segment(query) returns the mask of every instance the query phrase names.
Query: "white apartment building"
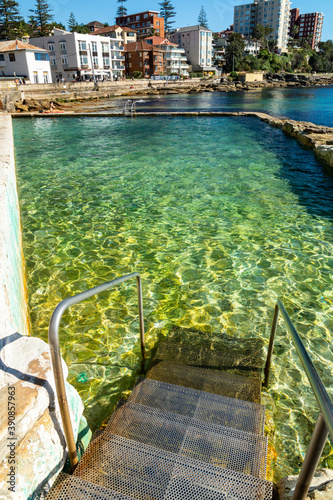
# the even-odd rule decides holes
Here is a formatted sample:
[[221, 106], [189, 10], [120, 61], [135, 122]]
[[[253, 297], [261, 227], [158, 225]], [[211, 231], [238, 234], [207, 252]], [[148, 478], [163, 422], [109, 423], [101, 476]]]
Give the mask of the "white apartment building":
[[15, 77], [28, 80], [32, 83], [51, 83], [52, 81], [49, 57], [47, 50], [44, 50], [30, 44], [17, 40], [11, 40], [9, 41], [0, 42], [0, 76]]
[[185, 55], [192, 65], [192, 71], [211, 71], [215, 72], [213, 65], [212, 31], [199, 25], [187, 27], [177, 29], [167, 34], [167, 36], [170, 41], [185, 50]]
[[35, 45], [49, 51], [50, 63], [53, 81], [66, 80], [87, 80], [92, 79], [101, 80], [105, 79], [112, 80], [116, 77], [122, 77], [124, 73], [124, 49], [122, 39], [114, 39], [104, 36], [68, 32], [64, 30], [54, 29], [53, 35], [29, 39]]
[[290, 12], [290, 8], [291, 4], [290, 0], [254, 0], [253, 4], [245, 4], [234, 7], [234, 32], [242, 34], [245, 36], [251, 35], [253, 27], [258, 24], [265, 26], [270, 26], [273, 30], [271, 37], [277, 41], [277, 47], [280, 52], [287, 50]]

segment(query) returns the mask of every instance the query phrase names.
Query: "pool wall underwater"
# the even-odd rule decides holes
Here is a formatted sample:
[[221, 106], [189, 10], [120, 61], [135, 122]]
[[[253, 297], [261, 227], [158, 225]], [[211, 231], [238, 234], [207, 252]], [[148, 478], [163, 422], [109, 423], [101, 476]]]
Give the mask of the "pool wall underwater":
[[[11, 115], [0, 116], [0, 262], [1, 287], [0, 292], [0, 361], [1, 365], [0, 378], [0, 456], [5, 457], [0, 466], [0, 489], [8, 499], [23, 500], [30, 498], [39, 486], [45, 486], [52, 477], [63, 468], [65, 457], [65, 447], [61, 419], [55, 396], [55, 388], [48, 344], [39, 339], [29, 336], [30, 330], [20, 219], [17, 191]], [[86, 422], [82, 416], [83, 404], [76, 390], [67, 383], [67, 392], [75, 435], [84, 436], [83, 446], [90, 437]]]

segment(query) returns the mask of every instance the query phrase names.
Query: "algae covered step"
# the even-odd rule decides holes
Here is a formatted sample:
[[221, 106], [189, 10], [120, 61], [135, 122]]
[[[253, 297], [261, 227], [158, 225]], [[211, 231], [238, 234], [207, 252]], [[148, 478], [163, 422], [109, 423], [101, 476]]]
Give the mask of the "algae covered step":
[[161, 361], [171, 361], [186, 365], [204, 368], [211, 368], [226, 371], [226, 372], [260, 379], [262, 374], [264, 363], [260, 352], [255, 349], [239, 349], [243, 342], [227, 342], [223, 350], [214, 350], [204, 347], [180, 343], [175, 343], [170, 341], [160, 342], [152, 363], [153, 366]]
[[117, 409], [105, 430], [103, 435], [106, 440], [113, 434], [121, 436], [191, 458], [199, 460], [264, 479], [266, 478], [266, 468], [267, 438], [257, 434], [252, 434], [229, 427], [225, 427], [177, 414], [164, 411], [134, 403], [127, 403]]
[[248, 402], [171, 384], [150, 379], [140, 378], [127, 401], [138, 403], [144, 406], [149, 406], [157, 408], [163, 411], [168, 411], [172, 413], [176, 413], [208, 422], [256, 434], [263, 434], [265, 417], [265, 406], [260, 404]]
[[236, 375], [213, 369], [206, 369], [185, 365], [171, 361], [162, 361], [153, 366], [146, 374], [146, 378], [152, 379], [199, 390], [251, 402], [260, 403], [261, 397], [261, 381], [257, 378], [253, 378]]
[[102, 487], [138, 500], [182, 500], [186, 499], [207, 500], [235, 499], [240, 500], [272, 500], [272, 484], [264, 480], [185, 457], [119, 436], [114, 435], [106, 436], [102, 435], [89, 445], [75, 472], [75, 476], [88, 482], [97, 484]]

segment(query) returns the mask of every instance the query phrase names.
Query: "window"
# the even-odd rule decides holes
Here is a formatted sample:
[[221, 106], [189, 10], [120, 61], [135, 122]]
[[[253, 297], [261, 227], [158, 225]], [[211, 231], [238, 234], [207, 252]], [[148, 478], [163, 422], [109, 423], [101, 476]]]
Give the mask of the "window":
[[61, 58], [61, 62], [63, 65], [67, 65], [68, 64], [68, 60], [67, 56], [62, 56]]
[[136, 17], [136, 21], [140, 21], [140, 15], [137, 15]]
[[129, 63], [129, 67], [131, 68], [132, 67], [132, 63]]
[[131, 58], [131, 53], [128, 53], [128, 58]]
[[88, 57], [86, 56], [80, 56], [80, 65], [83, 66], [87, 66], [88, 64]]
[[110, 65], [110, 61], [109, 57], [103, 57], [103, 66], [108, 66]]
[[146, 19], [148, 18], [148, 13], [145, 13], [143, 17]]
[[86, 41], [79, 41], [79, 50], [81, 51], [85, 51], [87, 50], [87, 46]]
[[99, 63], [98, 61], [98, 57], [93, 57], [93, 63], [95, 67], [98, 67]]
[[66, 42], [60, 42], [60, 50], [64, 51], [68, 50], [66, 48]]
[[34, 83], [38, 83], [38, 75], [37, 71], [33, 71], [33, 77]]
[[54, 52], [55, 50], [55, 46], [53, 42], [49, 42], [48, 45], [48, 50]]
[[142, 62], [140, 62], [139, 66], [142, 67]]
[[109, 51], [109, 47], [108, 43], [102, 43], [102, 52], [104, 53], [108, 53]]
[[139, 52], [139, 57], [142, 57], [142, 52]]
[[91, 43], [92, 47], [92, 51], [94, 52], [97, 52], [97, 42], [93, 42]]
[[35, 52], [35, 60], [42, 61], [48, 61], [49, 59], [49, 55], [46, 53], [39, 53]]
[[51, 56], [50, 63], [52, 66], [56, 66], [56, 60], [53, 56], [52, 58]]
[[4, 54], [0, 54], [0, 61], [5, 61], [5, 59]]
[[44, 83], [48, 83], [48, 73], [44, 71], [43, 74], [43, 79]]
[[[17, 59], [15, 59], [15, 54], [13, 53], [9, 53], [9, 61], [13, 62]], [[36, 54], [35, 55], [36, 57]]]

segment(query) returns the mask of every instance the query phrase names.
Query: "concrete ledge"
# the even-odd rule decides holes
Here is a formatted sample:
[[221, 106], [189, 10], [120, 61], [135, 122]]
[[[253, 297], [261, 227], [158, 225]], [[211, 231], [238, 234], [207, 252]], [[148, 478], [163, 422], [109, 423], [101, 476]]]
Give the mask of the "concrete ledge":
[[[26, 500], [33, 497], [34, 493], [41, 488], [48, 487], [63, 467], [67, 455], [61, 419], [57, 401], [49, 348], [47, 344], [38, 338], [29, 337], [30, 324], [28, 314], [28, 307], [18, 199], [17, 193], [11, 115], [0, 115], [0, 294], [0, 500]], [[82, 419], [83, 405], [80, 397], [73, 387], [67, 384], [67, 395], [75, 438], [77, 438], [79, 430], [85, 436], [84, 447], [91, 435], [84, 418]], [[67, 376], [67, 366], [64, 371]]]

